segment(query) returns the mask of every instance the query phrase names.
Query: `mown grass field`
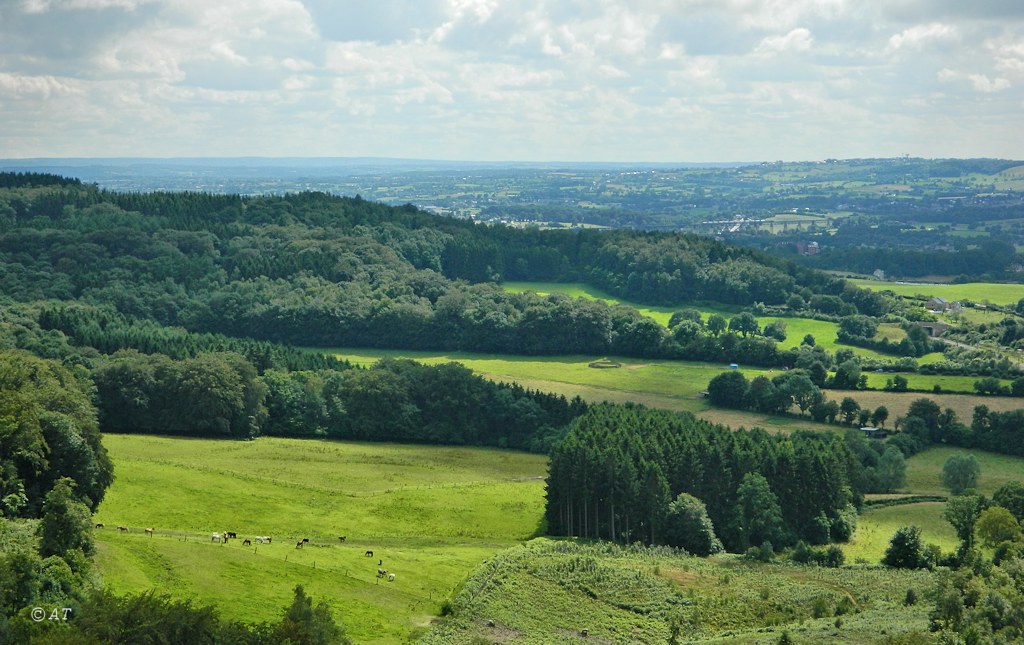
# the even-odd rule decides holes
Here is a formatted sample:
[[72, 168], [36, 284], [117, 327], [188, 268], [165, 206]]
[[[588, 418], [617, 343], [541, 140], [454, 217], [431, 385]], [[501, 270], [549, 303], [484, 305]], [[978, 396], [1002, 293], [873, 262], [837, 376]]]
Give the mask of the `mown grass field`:
[[968, 300], [979, 303], [986, 302], [1001, 305], [1015, 305], [1024, 295], [1024, 284], [975, 283], [953, 284], [922, 284], [887, 282], [865, 279], [850, 279], [852, 283], [859, 287], [875, 291], [889, 290], [899, 295], [909, 297], [919, 296], [924, 298], [941, 297], [949, 301]]
[[921, 529], [923, 542], [939, 545], [944, 552], [954, 551], [958, 543], [955, 532], [952, 527], [942, 516], [945, 502], [921, 502], [868, 510], [860, 515], [856, 532], [852, 540], [842, 547], [848, 562], [878, 564], [881, 560], [895, 531], [902, 526], [913, 525]]
[[453, 603], [454, 614], [424, 640], [431, 645], [505, 642], [526, 643], [667, 643], [675, 623], [679, 642], [776, 643], [785, 629], [798, 642], [876, 643], [883, 636], [927, 632], [927, 603], [904, 608], [902, 601], [910, 587], [922, 598], [934, 585], [931, 573], [858, 568], [830, 569], [782, 564], [750, 563], [735, 555], [698, 559], [666, 550], [538, 539], [500, 554], [475, 571]]
[[951, 447], [934, 447], [914, 456], [907, 461], [907, 490], [917, 494], [949, 494], [941, 483], [941, 474], [943, 465], [953, 454], [962, 453], [973, 455], [977, 460], [981, 468], [977, 489], [980, 493], [990, 496], [1000, 486], [1010, 481], [1016, 480], [1024, 482], [1024, 459], [1016, 457], [975, 450], [967, 450]]
[[[95, 531], [98, 548], [97, 562], [104, 583], [118, 593], [157, 589], [204, 604], [214, 604], [225, 618], [257, 622], [277, 619], [291, 599], [294, 586], [301, 583], [316, 600], [326, 600], [358, 643], [397, 643], [421, 632], [439, 612], [440, 604], [479, 562], [537, 533], [542, 515], [546, 457], [498, 450], [262, 438], [252, 442], [110, 435], [103, 438], [114, 462], [117, 478], [94, 517], [106, 527]], [[239, 537], [225, 545], [211, 542], [211, 532], [234, 531]], [[272, 544], [242, 547], [242, 538], [272, 535]], [[378, 560], [397, 577], [393, 583], [376, 579]], [[153, 538], [142, 534], [145, 526], [156, 529]], [[301, 538], [311, 539], [303, 549], [295, 548]], [[115, 530], [120, 524], [131, 528], [127, 534]]]

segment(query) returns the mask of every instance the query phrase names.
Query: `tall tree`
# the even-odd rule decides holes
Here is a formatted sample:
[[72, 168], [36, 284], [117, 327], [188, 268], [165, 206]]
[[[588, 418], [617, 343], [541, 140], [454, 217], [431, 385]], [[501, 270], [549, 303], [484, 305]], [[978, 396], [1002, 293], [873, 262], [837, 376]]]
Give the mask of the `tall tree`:
[[959, 495], [967, 490], [976, 487], [981, 470], [980, 465], [973, 455], [961, 453], [953, 454], [945, 463], [942, 472], [942, 484], [955, 495]]
[[737, 500], [734, 516], [737, 536], [742, 549], [770, 542], [776, 548], [782, 548], [790, 543], [778, 499], [764, 476], [758, 473], [746, 473], [737, 491]]

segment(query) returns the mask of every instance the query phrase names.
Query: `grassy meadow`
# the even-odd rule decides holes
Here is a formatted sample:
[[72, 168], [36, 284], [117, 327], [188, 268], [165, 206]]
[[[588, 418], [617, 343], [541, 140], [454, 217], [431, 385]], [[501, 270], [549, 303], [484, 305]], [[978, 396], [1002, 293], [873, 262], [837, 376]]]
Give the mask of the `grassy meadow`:
[[[115, 435], [105, 435], [104, 441], [116, 466], [116, 480], [94, 517], [106, 527], [95, 531], [98, 567], [104, 583], [118, 593], [157, 589], [204, 604], [215, 604], [225, 618], [258, 622], [277, 618], [291, 599], [294, 586], [301, 583], [316, 600], [326, 600], [358, 643], [399, 643], [422, 631], [439, 612], [440, 604], [479, 562], [539, 532], [547, 462], [544, 456], [484, 449], [349, 443], [265, 438], [250, 442]], [[234, 531], [239, 537], [225, 545], [211, 542], [211, 532]], [[376, 579], [379, 559], [397, 577], [393, 583]], [[242, 538], [271, 535], [272, 544], [242, 546]], [[303, 549], [295, 548], [302, 537], [311, 540]], [[152, 538], [142, 532], [147, 526], [156, 529]], [[118, 525], [129, 526], [128, 534], [115, 530]]]
[[[860, 515], [856, 532], [852, 540], [843, 547], [848, 562], [862, 561], [872, 563], [879, 562], [885, 551], [894, 532], [901, 526], [916, 525], [921, 529], [924, 542], [939, 545], [944, 552], [954, 551], [958, 544], [954, 529], [942, 516], [944, 502], [920, 502], [867, 510]], [[947, 459], [957, 453], [971, 454], [978, 460], [981, 470], [977, 490], [988, 497], [1000, 486], [1012, 480], [1024, 481], [1024, 459], [976, 450], [966, 450], [948, 447], [932, 447], [908, 459], [904, 492], [916, 495], [949, 495], [948, 490], [941, 485], [941, 471]]]
[[924, 298], [941, 297], [949, 301], [966, 300], [981, 303], [986, 302], [999, 305], [1014, 305], [1024, 297], [1024, 284], [976, 283], [950, 284], [924, 284], [889, 282], [867, 279], [849, 279], [852, 283], [859, 287], [875, 291], [887, 290], [906, 297], [920, 297]]

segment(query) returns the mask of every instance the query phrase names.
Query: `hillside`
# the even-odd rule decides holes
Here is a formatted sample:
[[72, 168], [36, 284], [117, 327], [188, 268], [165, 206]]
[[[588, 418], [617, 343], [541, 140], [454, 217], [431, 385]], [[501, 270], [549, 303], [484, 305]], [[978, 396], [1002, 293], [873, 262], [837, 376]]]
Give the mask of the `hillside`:
[[677, 305], [697, 298], [735, 304], [782, 304], [795, 294], [808, 301], [818, 295], [823, 306], [875, 314], [884, 306], [880, 298], [789, 262], [692, 235], [585, 231], [522, 231], [433, 216], [409, 207], [390, 207], [360, 199], [315, 193], [259, 198], [191, 193], [113, 193], [68, 181], [54, 185], [35, 176], [14, 176], [0, 193], [0, 265], [5, 296], [20, 302], [49, 300], [85, 302], [130, 319], [298, 345], [492, 351], [541, 354], [572, 347], [593, 353], [662, 356], [673, 352], [665, 331], [645, 327], [644, 319], [631, 310], [506, 293], [495, 284], [501, 280], [585, 280], [610, 292], [648, 303]]
[[[97, 564], [104, 583], [119, 594], [158, 588], [203, 604], [213, 603], [227, 619], [260, 622], [276, 615], [297, 583], [328, 604], [358, 643], [396, 643], [423, 632], [444, 601], [477, 563], [537, 533], [542, 514], [546, 460], [543, 456], [480, 449], [347, 443], [265, 438], [245, 443], [211, 440], [109, 435], [104, 438], [119, 474], [94, 519], [106, 527], [94, 531], [98, 546]], [[224, 544], [211, 542], [211, 533], [235, 532], [239, 537]], [[394, 583], [376, 578], [378, 567], [396, 574]], [[270, 544], [256, 544], [255, 536], [272, 536]], [[300, 549], [295, 544], [305, 537], [310, 541]], [[153, 527], [152, 537], [142, 530]]]

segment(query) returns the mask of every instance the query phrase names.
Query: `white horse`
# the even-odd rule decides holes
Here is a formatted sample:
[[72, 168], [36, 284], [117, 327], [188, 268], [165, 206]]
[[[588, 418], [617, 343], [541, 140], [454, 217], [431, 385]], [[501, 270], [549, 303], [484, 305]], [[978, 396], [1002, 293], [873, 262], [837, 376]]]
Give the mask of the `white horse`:
[[212, 533], [211, 536], [211, 542], [218, 542], [222, 540], [222, 535], [219, 533]]

